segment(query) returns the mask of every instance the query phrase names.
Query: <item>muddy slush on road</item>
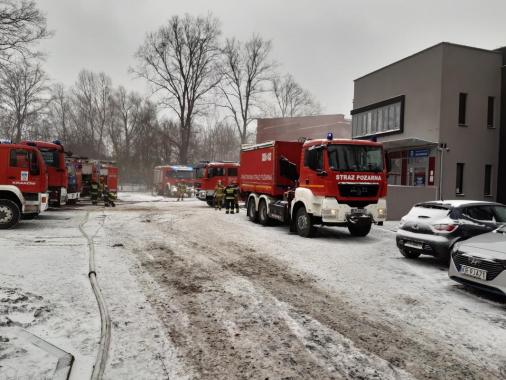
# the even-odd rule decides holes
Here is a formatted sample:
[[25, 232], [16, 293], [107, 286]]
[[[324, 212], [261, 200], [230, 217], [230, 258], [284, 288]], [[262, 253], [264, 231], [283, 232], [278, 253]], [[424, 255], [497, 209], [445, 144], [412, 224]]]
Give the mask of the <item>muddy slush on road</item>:
[[[245, 218], [244, 213], [232, 218], [188, 201], [187, 206], [163, 207], [169, 214], [161, 217], [160, 209], [143, 209], [137, 205], [131, 205], [131, 212], [137, 212], [136, 222], [157, 231], [150, 234], [150, 240], [138, 239], [127, 242], [140, 264], [134, 271], [148, 273], [150, 281], [145, 281], [145, 275], [138, 277], [149, 301], [166, 329], [169, 338], [179, 352], [178, 359], [183, 362], [191, 378], [222, 379], [278, 378], [283, 379], [403, 379], [410, 378], [433, 379], [488, 379], [501, 378], [501, 371], [484, 365], [480, 360], [463, 357], [451, 341], [435, 340], [432, 335], [416, 334], [402, 326], [356, 308], [353, 300], [321, 287], [315, 278], [274, 257], [271, 252], [263, 252], [260, 244], [251, 245], [240, 233], [235, 218]], [[113, 225], [108, 225], [108, 231], [127, 236], [128, 231], [115, 230]], [[261, 236], [267, 230], [263, 226], [251, 225]], [[281, 241], [277, 249], [284, 248]], [[136, 229], [132, 222], [129, 228]]]

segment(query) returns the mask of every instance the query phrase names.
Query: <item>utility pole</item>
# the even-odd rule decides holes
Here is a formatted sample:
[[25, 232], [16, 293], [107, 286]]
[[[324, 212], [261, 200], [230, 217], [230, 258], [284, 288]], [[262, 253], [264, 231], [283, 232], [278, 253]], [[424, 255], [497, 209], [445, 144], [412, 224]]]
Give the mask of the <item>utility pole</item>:
[[447, 143], [439, 143], [437, 149], [440, 154], [439, 153], [440, 162], [439, 177], [438, 177], [437, 200], [443, 200], [443, 169], [444, 155], [445, 151], [448, 152], [451, 150], [447, 147]]

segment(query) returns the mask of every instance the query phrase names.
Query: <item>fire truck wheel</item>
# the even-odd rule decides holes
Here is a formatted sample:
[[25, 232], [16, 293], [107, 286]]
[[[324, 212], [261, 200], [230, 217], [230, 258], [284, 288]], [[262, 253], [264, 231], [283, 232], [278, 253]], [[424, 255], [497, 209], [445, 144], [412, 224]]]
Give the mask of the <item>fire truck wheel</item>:
[[371, 224], [357, 225], [352, 223], [348, 223], [348, 228], [351, 235], [361, 237], [367, 236], [371, 229]]
[[260, 202], [259, 206], [258, 215], [258, 220], [261, 225], [265, 226], [269, 224], [270, 220], [268, 215], [266, 202], [263, 198]]
[[2, 199], [0, 202], [0, 229], [7, 229], [12, 227], [16, 225], [19, 221], [21, 217], [21, 213], [19, 208], [17, 204], [10, 200], [6, 199]]
[[247, 215], [250, 220], [251, 221], [255, 223], [257, 222], [258, 218], [257, 212], [255, 208], [255, 202], [253, 198], [252, 198], [248, 201], [247, 214]]
[[295, 224], [297, 233], [302, 237], [311, 237], [314, 232], [314, 227], [312, 223], [311, 217], [306, 211], [305, 207], [301, 207], [297, 210], [296, 215]]

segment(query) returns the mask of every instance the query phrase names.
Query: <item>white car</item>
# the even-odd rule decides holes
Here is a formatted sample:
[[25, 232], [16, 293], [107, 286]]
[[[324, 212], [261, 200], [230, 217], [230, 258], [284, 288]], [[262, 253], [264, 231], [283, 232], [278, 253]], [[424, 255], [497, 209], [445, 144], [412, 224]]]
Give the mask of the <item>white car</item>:
[[456, 244], [452, 251], [449, 272], [449, 277], [454, 280], [465, 285], [474, 287], [498, 294], [506, 295], [506, 225], [504, 225], [492, 232], [486, 233]]

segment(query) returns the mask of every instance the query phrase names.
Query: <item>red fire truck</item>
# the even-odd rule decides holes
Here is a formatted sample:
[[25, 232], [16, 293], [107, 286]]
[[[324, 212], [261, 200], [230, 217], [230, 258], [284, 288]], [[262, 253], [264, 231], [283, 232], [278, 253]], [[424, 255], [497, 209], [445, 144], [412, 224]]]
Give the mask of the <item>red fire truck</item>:
[[68, 175], [67, 201], [68, 204], [76, 204], [80, 198], [82, 191], [82, 185], [83, 187], [82, 178], [82, 165], [78, 159], [73, 157], [66, 157], [65, 159]]
[[108, 163], [103, 163], [100, 169], [100, 173], [108, 187], [110, 193], [115, 197], [117, 197], [119, 177], [119, 170], [112, 162], [106, 162]]
[[159, 195], [163, 195], [171, 197], [176, 196], [178, 183], [185, 183], [187, 187], [187, 193], [189, 196], [193, 193], [194, 181], [193, 169], [191, 166], [175, 165], [163, 165], [154, 167], [153, 189], [153, 193]]
[[203, 161], [194, 166], [195, 180], [195, 189], [198, 199], [205, 201], [211, 206], [213, 205], [214, 194], [214, 190], [219, 180], [226, 186], [232, 183], [238, 183], [238, 179], [239, 163], [230, 161], [223, 161], [213, 162]]
[[46, 166], [43, 157], [36, 147], [18, 144], [4, 143], [0, 143], [0, 229], [6, 229], [15, 226], [21, 218], [29, 219], [46, 210], [48, 206], [48, 196], [47, 191], [48, 183]]
[[247, 214], [250, 220], [266, 225], [273, 219], [289, 224], [290, 230], [304, 237], [311, 236], [316, 225], [346, 226], [353, 236], [364, 236], [369, 233], [372, 223], [382, 224], [386, 217], [386, 204], [387, 186], [382, 145], [376, 142], [356, 140], [333, 139], [330, 133], [327, 140], [309, 140], [305, 142], [289, 142], [275, 141], [243, 148], [241, 152], [240, 189], [247, 202]]
[[67, 200], [68, 172], [65, 161], [65, 153], [63, 147], [59, 141], [50, 142], [34, 141], [32, 142], [24, 141], [20, 144], [32, 144], [38, 148], [42, 155], [47, 166], [48, 178], [49, 202], [59, 207], [66, 204]]
[[89, 196], [90, 194], [91, 186], [92, 182], [99, 183], [100, 171], [100, 165], [99, 161], [95, 160], [91, 160], [84, 158], [80, 159], [82, 176], [82, 191], [81, 196]]

